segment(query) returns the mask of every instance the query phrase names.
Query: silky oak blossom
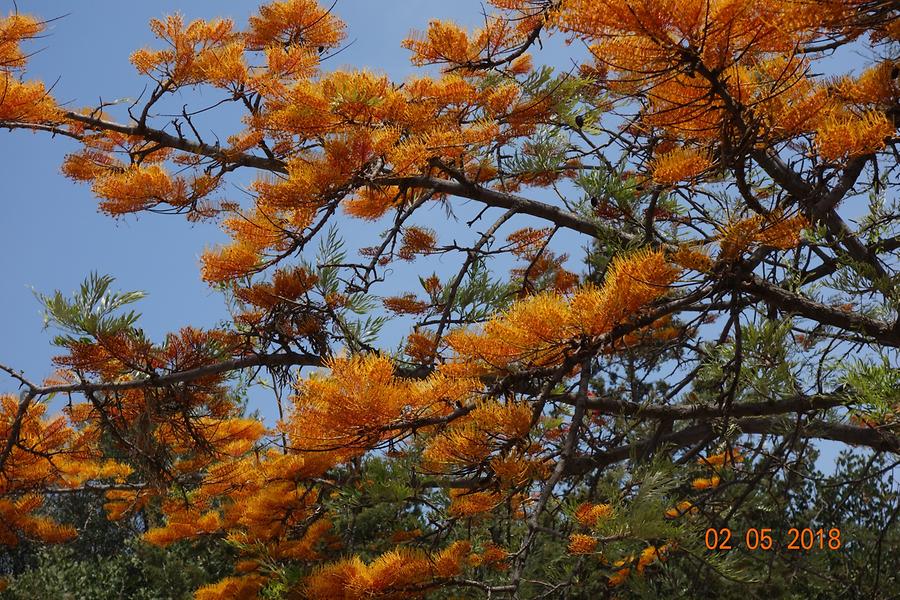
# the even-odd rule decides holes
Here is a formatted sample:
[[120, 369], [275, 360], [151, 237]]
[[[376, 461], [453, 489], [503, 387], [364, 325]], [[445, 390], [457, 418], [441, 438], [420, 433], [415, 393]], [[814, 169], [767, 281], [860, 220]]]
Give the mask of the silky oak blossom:
[[[47, 408], [44, 404], [31, 402], [26, 408], [19, 423], [19, 443], [3, 452], [3, 467], [0, 482], [0, 545], [15, 546], [23, 539], [54, 543], [68, 541], [76, 535], [75, 526], [59, 522], [39, 513], [45, 500], [42, 490], [55, 487], [61, 489], [78, 487], [85, 481], [123, 481], [131, 472], [130, 466], [103, 458], [91, 437], [76, 435], [64, 416], [49, 418], [44, 417]], [[7, 440], [19, 412], [19, 401], [11, 395], [1, 395], [0, 400], [0, 435]]]
[[320, 568], [306, 580], [304, 591], [307, 598], [317, 599], [379, 597], [383, 598], [404, 597], [404, 590], [412, 588], [427, 589], [436, 585], [440, 579], [458, 575], [465, 565], [465, 559], [472, 547], [468, 541], [457, 541], [440, 551], [429, 555], [423, 551], [403, 549], [394, 550], [379, 556], [367, 564], [355, 556]]
[[694, 479], [691, 483], [691, 487], [695, 490], [702, 491], [717, 488], [721, 482], [721, 478], [717, 475], [714, 475], [708, 478], [700, 478]]
[[425, 450], [423, 457], [426, 465], [437, 471], [444, 471], [467, 466], [473, 466], [487, 459], [493, 451], [501, 446], [523, 438], [529, 432], [531, 419], [531, 410], [527, 405], [513, 402], [503, 404], [495, 401], [485, 401], [479, 403], [469, 414], [455, 421], [431, 440]]
[[732, 466], [736, 463], [741, 462], [744, 460], [742, 455], [736, 450], [730, 450], [697, 459], [697, 463], [701, 465], [716, 469], [721, 467]]
[[[827, 118], [833, 104], [811, 84], [798, 47], [832, 31], [844, 31], [861, 2], [771, 2], [751, 7], [737, 3], [707, 3], [700, 0], [673, 3], [644, 1], [636, 2], [575, 0], [563, 3], [553, 23], [564, 32], [589, 44], [597, 65], [611, 73], [611, 88], [626, 96], [652, 90], [644, 121], [686, 139], [714, 141], [735, 111], [750, 107], [774, 128], [765, 134], [772, 141], [799, 133], [816, 131], [816, 143], [825, 158], [833, 160], [864, 154], [884, 147], [884, 138], [895, 130], [878, 114]], [[882, 72], [880, 77], [874, 73], [860, 77], [859, 96], [871, 102], [889, 98], [892, 91]], [[656, 179], [671, 184], [680, 173], [657, 168]], [[693, 167], [680, 166], [685, 174], [698, 173], [700, 162]]]
[[827, 160], [835, 161], [852, 157], [869, 154], [884, 147], [886, 138], [890, 137], [896, 130], [896, 125], [887, 118], [882, 111], [867, 111], [860, 115], [848, 114], [842, 115], [836, 114], [823, 123], [816, 131], [816, 144], [820, 155]]
[[415, 294], [405, 294], [402, 296], [385, 298], [383, 301], [385, 308], [397, 314], [418, 314], [423, 312], [428, 308], [428, 304], [416, 298]]
[[240, 85], [246, 77], [246, 70], [242, 58], [243, 46], [231, 20], [224, 19], [194, 20], [186, 25], [182, 16], [176, 13], [163, 20], [154, 18], [150, 23], [150, 29], [157, 38], [167, 43], [168, 49], [156, 51], [142, 48], [131, 55], [131, 62], [142, 75], [155, 72], [172, 86], [192, 85], [202, 82], [216, 83], [224, 87], [230, 84]]
[[486, 543], [482, 549], [481, 554], [473, 553], [468, 558], [468, 563], [472, 566], [488, 567], [497, 570], [502, 571], [508, 569], [508, 565], [507, 561], [510, 555], [509, 551], [503, 547], [493, 543]]
[[519, 361], [533, 365], [556, 365], [562, 360], [566, 343], [580, 335], [597, 336], [609, 333], [613, 327], [622, 323], [643, 307], [666, 294], [681, 269], [669, 264], [662, 252], [640, 251], [614, 260], [601, 287], [585, 286], [576, 290], [568, 299], [554, 293], [539, 294], [517, 302], [503, 314], [488, 321], [478, 333], [462, 330], [451, 332], [447, 341], [457, 354], [457, 360], [466, 364], [469, 370], [481, 369], [485, 372], [506, 370]]
[[330, 373], [327, 377], [314, 376], [300, 382], [294, 404], [293, 429], [290, 433], [302, 444], [323, 449], [357, 447], [362, 448], [385, 435], [380, 428], [399, 418], [411, 400], [408, 383], [395, 378], [391, 361], [387, 357], [372, 356], [333, 359], [328, 366]]
[[701, 174], [711, 166], [711, 161], [696, 150], [685, 148], [670, 151], [659, 156], [653, 161], [652, 170], [652, 177], [655, 182], [663, 184], [672, 184], [682, 181], [687, 181]]
[[245, 36], [248, 46], [258, 49], [276, 46], [287, 46], [296, 45], [319, 49], [323, 51], [337, 47], [345, 36], [343, 22], [330, 11], [314, 0], [290, 0], [282, 2], [273, 2], [260, 7], [257, 15], [250, 16], [249, 29]]
[[417, 254], [426, 254], [433, 250], [436, 244], [437, 238], [434, 231], [427, 228], [410, 226], [403, 231], [402, 243], [397, 255], [404, 260], [413, 260]]
[[593, 554], [596, 550], [598, 543], [598, 539], [589, 535], [577, 533], [569, 535], [568, 551], [570, 554], [577, 555]]
[[7, 71], [24, 68], [26, 61], [26, 56], [21, 47], [21, 42], [33, 38], [43, 31], [45, 25], [30, 15], [12, 14], [5, 17], [0, 18], [0, 70]]
[[23, 41], [35, 38], [44, 30], [44, 23], [28, 15], [12, 14], [5, 17], [0, 16], [0, 121], [17, 121], [41, 123], [59, 121], [62, 114], [43, 82], [23, 79], [23, 73], [26, 66], [27, 57], [21, 46]]
[[665, 513], [665, 517], [669, 519], [675, 519], [688, 514], [694, 515], [699, 513], [699, 508], [689, 501], [681, 501], [676, 506], [666, 509]]
[[251, 574], [238, 577], [227, 577], [215, 583], [204, 586], [198, 589], [193, 597], [197, 600], [218, 600], [227, 598], [238, 600], [252, 600], [258, 597], [258, 593], [266, 582], [265, 578], [260, 576]]
[[613, 507], [607, 504], [599, 504], [585, 503], [578, 506], [575, 511], [575, 517], [579, 524], [589, 528], [597, 526], [599, 521], [609, 519], [613, 514]]
[[[795, 247], [800, 243], [802, 230], [809, 226], [809, 222], [806, 217], [800, 214], [788, 217], [784, 215], [778, 210], [764, 217], [759, 215], [730, 222], [721, 229], [719, 236], [719, 253], [716, 259], [723, 262], [733, 261], [756, 244], [781, 249], [789, 249]], [[701, 266], [702, 261], [695, 266]]]
[[506, 496], [500, 492], [490, 491], [458, 490], [452, 490], [450, 494], [451, 500], [448, 511], [451, 516], [456, 517], [471, 517], [492, 511], [499, 506], [506, 500]]

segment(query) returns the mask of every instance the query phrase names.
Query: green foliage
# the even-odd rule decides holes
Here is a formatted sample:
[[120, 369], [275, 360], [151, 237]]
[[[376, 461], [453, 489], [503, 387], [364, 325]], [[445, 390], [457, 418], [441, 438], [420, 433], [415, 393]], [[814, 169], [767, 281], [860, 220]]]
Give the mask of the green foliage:
[[513, 173], [526, 173], [531, 174], [555, 172], [561, 170], [566, 161], [570, 145], [562, 130], [558, 128], [541, 127], [530, 140], [528, 144], [524, 147], [511, 158], [508, 166]]
[[[340, 293], [340, 265], [345, 262], [346, 252], [343, 240], [339, 236], [337, 227], [332, 225], [320, 240], [315, 266], [304, 263], [307, 270], [318, 274], [316, 289], [327, 305], [335, 298], [341, 297], [341, 301], [334, 306], [333, 315], [335, 322], [351, 351], [365, 350], [377, 340], [383, 327], [389, 321], [385, 315], [368, 315], [379, 303], [371, 296], [360, 292], [344, 295]], [[357, 319], [350, 315], [365, 315], [365, 319]]]
[[[483, 321], [495, 312], [504, 310], [513, 300], [513, 285], [509, 282], [491, 278], [491, 272], [487, 267], [484, 260], [479, 259], [473, 262], [465, 277], [458, 287], [454, 299], [453, 310], [460, 320], [471, 322]], [[445, 305], [451, 301], [451, 286], [445, 286], [439, 298], [439, 305]]]
[[102, 507], [103, 498], [93, 491], [52, 496], [45, 504], [44, 513], [58, 521], [76, 524], [79, 535], [70, 542], [55, 546], [27, 543], [0, 553], [0, 575], [9, 578], [10, 585], [0, 596], [0, 600], [101, 600], [126, 599], [151, 600], [191, 598], [196, 588], [229, 575], [233, 564], [233, 550], [224, 542], [217, 540], [175, 544], [164, 549], [145, 544], [138, 536], [143, 524], [140, 517], [118, 523], [107, 520]]
[[373, 456], [342, 474], [354, 484], [343, 486], [328, 499], [327, 505], [334, 516], [334, 532], [343, 538], [346, 546], [366, 557], [371, 558], [392, 548], [391, 538], [396, 532], [426, 527], [423, 506], [409, 505], [402, 501], [416, 495], [411, 476], [411, 463], [409, 457], [382, 458]]
[[132, 310], [122, 314], [116, 314], [119, 310], [143, 298], [146, 294], [140, 291], [122, 292], [111, 292], [109, 288], [115, 280], [112, 276], [92, 273], [82, 283], [79, 289], [70, 299], [57, 289], [51, 296], [35, 293], [44, 308], [44, 327], [53, 325], [71, 335], [54, 337], [55, 345], [64, 345], [78, 340], [74, 336], [95, 338], [113, 335], [131, 329], [141, 315]]
[[[733, 533], [734, 549], [726, 551], [679, 552], [664, 564], [659, 575], [646, 580], [643, 594], [636, 586], [622, 592], [621, 598], [655, 598], [659, 597], [734, 600], [785, 598], [796, 599], [892, 598], [900, 584], [900, 531], [896, 524], [899, 487], [891, 464], [882, 456], [845, 452], [839, 455], [834, 474], [827, 476], [813, 466], [818, 455], [811, 451], [782, 476], [772, 478], [765, 476], [743, 501], [743, 509], [735, 512], [729, 521], [715, 523], [719, 527], [728, 527]], [[840, 528], [842, 545], [839, 550], [792, 550], [787, 548], [790, 528]], [[771, 528], [775, 547], [768, 551], [745, 549], [744, 535], [749, 528]], [[725, 507], [745, 490], [741, 487], [720, 500]]]
[[887, 356], [881, 355], [878, 360], [869, 361], [857, 360], [850, 363], [843, 375], [842, 382], [846, 387], [850, 400], [862, 410], [878, 418], [885, 417], [893, 413], [900, 401], [900, 370], [892, 366]]
[[227, 551], [213, 545], [199, 545], [177, 544], [165, 549], [155, 548], [132, 538], [116, 554], [100, 557], [78, 553], [71, 547], [45, 547], [37, 551], [35, 567], [13, 578], [8, 589], [0, 595], [3, 600], [31, 600], [37, 598], [68, 600], [97, 600], [130, 599], [139, 600], [182, 599], [191, 598], [195, 589], [229, 574], [230, 568]]

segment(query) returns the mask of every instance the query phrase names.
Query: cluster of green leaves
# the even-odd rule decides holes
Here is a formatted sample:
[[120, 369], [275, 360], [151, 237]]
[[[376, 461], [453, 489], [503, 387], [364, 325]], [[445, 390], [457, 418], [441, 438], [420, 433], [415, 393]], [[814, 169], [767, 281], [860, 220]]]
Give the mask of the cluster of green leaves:
[[[370, 314], [378, 303], [373, 297], [361, 292], [357, 292], [342, 296], [342, 302], [334, 311], [333, 316], [351, 351], [359, 351], [367, 349], [377, 340], [383, 327], [388, 320], [387, 316]], [[347, 255], [344, 243], [339, 236], [337, 226], [332, 226], [320, 240], [315, 265], [303, 264], [306, 269], [317, 274], [316, 290], [328, 304], [328, 299], [338, 296], [341, 290], [340, 267], [345, 261]], [[358, 319], [352, 315], [366, 316]]]
[[70, 335], [55, 336], [54, 343], [62, 346], [89, 337], [94, 339], [112, 335], [131, 329], [141, 315], [135, 311], [119, 312], [124, 308], [143, 298], [146, 294], [140, 291], [120, 292], [110, 292], [110, 286], [115, 280], [113, 276], [91, 273], [71, 299], [58, 290], [49, 296], [36, 293], [38, 299], [44, 308], [44, 327], [55, 326]]
[[123, 522], [111, 522], [106, 519], [102, 507], [102, 499], [93, 491], [49, 497], [44, 509], [50, 516], [77, 524], [79, 536], [67, 544], [48, 546], [25, 542], [17, 548], [7, 549], [0, 556], [0, 576], [5, 577], [10, 585], [0, 595], [0, 600], [58, 599], [63, 600], [119, 600], [124, 599], [149, 600], [185, 600], [193, 597], [193, 590], [230, 574], [233, 564], [233, 549], [221, 540], [207, 540], [196, 543], [178, 543], [166, 548], [159, 548], [142, 542], [138, 536], [142, 529], [140, 518]]
[[883, 355], [874, 360], [858, 360], [850, 362], [843, 374], [842, 382], [845, 386], [850, 400], [860, 410], [880, 420], [886, 418], [893, 413], [900, 402], [900, 370], [893, 366], [887, 356]]
[[455, 295], [451, 299], [452, 287], [444, 285], [433, 300], [438, 306], [445, 306], [452, 301], [451, 316], [465, 322], [477, 322], [485, 320], [496, 312], [506, 309], [514, 299], [515, 286], [510, 282], [492, 277], [492, 272], [487, 266], [484, 259], [475, 259], [457, 288]]

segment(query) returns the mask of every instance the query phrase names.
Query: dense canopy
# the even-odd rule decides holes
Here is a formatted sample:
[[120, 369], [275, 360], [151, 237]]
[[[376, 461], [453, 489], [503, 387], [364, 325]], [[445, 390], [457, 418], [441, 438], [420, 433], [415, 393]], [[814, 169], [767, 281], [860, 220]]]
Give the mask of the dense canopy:
[[[231, 241], [204, 253], [198, 272], [231, 306], [231, 320], [216, 329], [185, 328], [153, 341], [140, 329], [139, 292], [118, 292], [111, 276], [91, 274], [77, 293], [40, 295], [59, 352], [52, 380], [35, 381], [6, 356], [0, 366], [19, 386], [0, 401], [0, 545], [68, 543], [85, 532], [52, 508], [69, 495], [101, 500], [106, 516], [159, 548], [217, 544], [226, 549], [219, 579], [197, 583], [195, 598], [613, 597], [643, 594], [700, 597], [696, 588], [773, 596], [807, 578], [811, 597], [874, 597], [898, 583], [896, 569], [881, 564], [900, 549], [898, 496], [887, 480], [900, 450], [900, 176], [900, 5], [884, 0], [492, 0], [477, 31], [439, 20], [401, 41], [420, 74], [394, 82], [374, 66], [335, 70], [333, 59], [347, 39], [340, 8], [310, 0], [283, 0], [264, 5], [245, 23], [166, 16], [149, 23], [155, 42], [130, 56], [149, 86], [132, 104], [59, 105], [55, 88], [28, 75], [29, 47], [46, 26], [40, 17], [14, 12], [0, 18], [0, 129], [24, 129], [79, 141], [61, 167], [66, 177], [92, 187], [100, 211], [117, 218], [148, 211], [219, 223]], [[840, 459], [850, 476], [826, 481], [813, 465], [818, 450], [838, 443], [854, 450]], [[280, 419], [268, 424], [246, 404], [247, 387], [263, 380]], [[216, 111], [239, 108], [244, 116], [214, 141], [198, 123]], [[550, 37], [570, 44], [570, 62], [547, 65], [540, 49]], [[376, 244], [364, 247], [342, 234], [351, 220], [363, 220]], [[818, 546], [791, 553], [789, 528], [812, 530]], [[748, 529], [769, 528], [776, 548], [754, 553]], [[874, 523], [841, 500], [866, 488]], [[730, 552], [708, 536], [727, 529], [734, 535]], [[252, 182], [243, 194], [230, 184], [236, 176]]]

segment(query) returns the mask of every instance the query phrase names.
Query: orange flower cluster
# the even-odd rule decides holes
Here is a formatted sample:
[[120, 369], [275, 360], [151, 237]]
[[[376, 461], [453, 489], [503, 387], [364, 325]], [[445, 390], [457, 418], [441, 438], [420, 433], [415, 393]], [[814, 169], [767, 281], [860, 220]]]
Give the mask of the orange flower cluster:
[[43, 83], [36, 81], [24, 81], [18, 76], [26, 65], [26, 55], [21, 48], [21, 42], [35, 37], [44, 29], [44, 25], [32, 17], [25, 15], [13, 14], [6, 17], [0, 17], [0, 121], [45, 123], [58, 121], [61, 113]]
[[737, 450], [730, 450], [705, 457], [702, 457], [697, 460], [698, 464], [712, 468], [718, 469], [732, 465], [738, 462], [743, 462], [743, 457]]
[[[65, 542], [75, 536], [75, 527], [58, 523], [38, 513], [44, 502], [43, 491], [54, 488], [76, 488], [88, 480], [122, 483], [131, 472], [129, 465], [103, 459], [96, 447], [96, 436], [73, 430], [63, 415], [48, 420], [44, 416], [47, 406], [32, 402], [22, 415], [19, 437], [20, 442], [10, 449], [0, 474], [0, 546], [15, 546], [24, 538], [49, 543]], [[19, 410], [19, 402], [12, 395], [1, 395], [0, 400], [0, 440], [8, 440]]]
[[413, 331], [407, 337], [406, 345], [404, 349], [407, 355], [416, 362], [425, 363], [432, 360], [437, 349], [437, 345], [435, 336], [426, 331]]
[[495, 570], [502, 571], [508, 568], [507, 560], [510, 554], [506, 549], [493, 543], [488, 543], [484, 545], [481, 554], [473, 553], [468, 557], [468, 565], [475, 567], [487, 567]]
[[397, 188], [389, 187], [363, 187], [357, 191], [355, 196], [344, 201], [343, 206], [345, 211], [355, 217], [370, 220], [375, 220], [381, 217], [389, 210], [398, 204], [399, 192]]
[[242, 600], [253, 600], [258, 598], [258, 593], [266, 582], [265, 578], [257, 575], [248, 575], [240, 577], [227, 577], [215, 583], [204, 586], [196, 590], [194, 594], [195, 600], [223, 600], [227, 599]]
[[708, 157], [693, 149], [687, 148], [679, 148], [665, 153], [657, 157], [651, 165], [653, 180], [658, 183], [669, 185], [682, 181], [689, 181], [695, 178], [711, 167], [711, 162]]
[[31, 39], [35, 37], [44, 29], [43, 25], [30, 15], [12, 14], [8, 16], [0, 18], [0, 71], [8, 71], [25, 68], [26, 56], [20, 45], [23, 40]]
[[609, 587], [617, 587], [625, 583], [633, 570], [638, 575], [644, 575], [646, 568], [657, 562], [662, 562], [666, 560], [669, 552], [672, 548], [672, 544], [667, 544], [660, 546], [649, 546], [643, 549], [638, 557], [631, 555], [614, 563], [615, 571], [608, 579], [608, 583]]
[[280, 303], [296, 301], [304, 294], [311, 290], [317, 281], [316, 275], [301, 267], [290, 269], [279, 269], [274, 272], [271, 283], [257, 283], [247, 287], [235, 286], [235, 294], [241, 300], [263, 309], [270, 310]]
[[[545, 92], [525, 92], [515, 79], [531, 71], [530, 58], [524, 54], [506, 64], [499, 82], [480, 71], [463, 68], [434, 77], [419, 77], [398, 85], [370, 71], [319, 72], [320, 59], [344, 39], [344, 26], [331, 9], [312, 0], [283, 0], [263, 5], [242, 32], [228, 19], [185, 21], [179, 14], [151, 21], [150, 27], [163, 49], [139, 49], [130, 58], [139, 72], [152, 75], [159, 83], [159, 94], [175, 93], [182, 86], [209, 85], [227, 90], [237, 100], [243, 93], [252, 96], [255, 106], [246, 119], [246, 129], [231, 136], [223, 147], [201, 144], [185, 150], [172, 150], [118, 133], [115, 127], [86, 123], [92, 119], [113, 120], [104, 114], [88, 110], [65, 124], [71, 134], [82, 139], [84, 149], [67, 158], [63, 171], [76, 180], [90, 182], [104, 212], [115, 216], [150, 209], [185, 213], [195, 219], [214, 217], [227, 209], [238, 215], [224, 223], [232, 242], [203, 254], [203, 278], [219, 284], [254, 272], [285, 254], [324, 208], [340, 201], [350, 215], [373, 220], [412, 199], [415, 193], [380, 185], [371, 169], [381, 167], [393, 177], [424, 174], [436, 158], [483, 184], [498, 178], [489, 152], [499, 144], [532, 134], [539, 125], [552, 122], [557, 108]], [[455, 65], [502, 55], [518, 47], [544, 18], [521, 5], [519, 19], [489, 18], [484, 28], [471, 34], [452, 24], [433, 22], [426, 33], [407, 40], [415, 64], [437, 61]], [[271, 169], [287, 174], [277, 180], [263, 176], [251, 185], [256, 196], [253, 207], [239, 211], [235, 205], [219, 205], [210, 200], [220, 185], [220, 177], [249, 156], [270, 162]], [[41, 123], [49, 120], [53, 104], [40, 85], [9, 78], [0, 108], [0, 119]], [[22, 17], [10, 17], [0, 29], [0, 65], [18, 67], [25, 63], [17, 41], [35, 35], [41, 25]], [[554, 288], [565, 292], [575, 284], [574, 275], [560, 268], [546, 255], [542, 269], [558, 271]], [[399, 250], [403, 259], [429, 250], [435, 242], [420, 234]], [[509, 191], [527, 182], [525, 174], [505, 181]]]
[[436, 242], [436, 235], [434, 231], [426, 228], [416, 227], [407, 227], [404, 231], [402, 241], [402, 245], [398, 252], [398, 256], [404, 260], [412, 260], [418, 254], [426, 254], [434, 249]]
[[816, 132], [816, 145], [821, 156], [828, 161], [836, 161], [852, 157], [869, 154], [881, 149], [885, 146], [885, 139], [895, 134], [897, 128], [883, 112], [871, 110], [861, 115], [845, 114], [846, 115], [835, 114], [823, 122]]
[[523, 20], [515, 21], [493, 16], [488, 18], [484, 27], [470, 34], [454, 23], [435, 20], [431, 21], [425, 33], [417, 32], [403, 42], [403, 46], [413, 52], [412, 63], [418, 65], [433, 64], [438, 63], [447, 65], [448, 70], [451, 66], [465, 66], [473, 63], [483, 56], [495, 56], [513, 48], [524, 41], [525, 37], [536, 24], [533, 20]]
[[665, 515], [667, 518], [672, 519], [678, 518], [684, 515], [689, 514], [693, 515], [699, 513], [699, 508], [689, 501], [681, 501], [676, 506], [666, 510]]
[[[735, 3], [710, 3], [703, 0], [674, 1], [640, 0], [574, 0], [564, 3], [552, 20], [553, 25], [588, 44], [595, 59], [595, 71], [608, 73], [610, 90], [624, 96], [643, 95], [649, 102], [641, 124], [646, 127], [658, 127], [684, 140], [717, 143], [734, 113], [753, 110], [752, 120], [759, 118], [767, 125], [759, 133], [759, 144], [768, 146], [800, 135], [815, 133], [817, 149], [826, 160], [838, 160], [883, 149], [884, 139], [895, 131], [882, 114], [868, 113], [861, 116], [839, 115], [841, 101], [886, 107], [897, 98], [897, 85], [888, 78], [893, 64], [885, 60], [854, 80], [848, 78], [838, 87], [844, 98], [813, 82], [805, 54], [799, 51], [806, 44], [838, 35], [858, 35], [853, 28], [861, 0], [842, 2], [823, 0], [804, 3], [776, 0], [749, 9]], [[674, 156], [657, 159], [652, 175], [658, 183], [670, 184], [698, 176], [709, 166], [707, 160], [697, 156]]]
[[314, 0], [288, 0], [280, 2], [274, 2], [260, 7], [257, 15], [251, 16], [249, 20], [249, 30], [244, 36], [249, 47], [256, 49], [265, 49], [281, 46], [299, 46], [324, 51], [338, 47], [344, 37], [344, 25], [333, 13]]
[[286, 455], [273, 450], [259, 457], [252, 453], [224, 459], [208, 467], [198, 488], [189, 495], [187, 504], [184, 497], [172, 497], [165, 500], [162, 506], [166, 519], [166, 525], [148, 530], [144, 537], [150, 543], [165, 546], [180, 540], [225, 533], [233, 541], [271, 558], [305, 561], [318, 560], [320, 556], [316, 548], [327, 536], [332, 524], [326, 519], [317, 519], [306, 527], [302, 527], [312, 515], [318, 499], [318, 492], [301, 483], [325, 472], [333, 464], [318, 457], [293, 453]]
[[692, 481], [691, 485], [694, 490], [701, 491], [713, 489], [719, 486], [721, 479], [718, 475], [714, 475], [708, 478], [697, 478]]
[[553, 293], [539, 294], [517, 302], [503, 314], [495, 317], [486, 323], [480, 332], [462, 330], [451, 332], [447, 341], [456, 352], [458, 362], [446, 367], [448, 371], [478, 374], [508, 371], [515, 365], [536, 366], [559, 364], [563, 357], [566, 345], [579, 336], [598, 336], [606, 334], [647, 305], [665, 295], [680, 270], [668, 263], [661, 251], [643, 250], [614, 259], [602, 287], [585, 286], [579, 289], [568, 299]]
[[580, 555], [593, 554], [596, 550], [598, 543], [597, 538], [584, 534], [575, 533], [571, 535], [569, 539], [568, 550], [569, 553], [575, 555]]
[[154, 19], [149, 23], [154, 36], [167, 43], [168, 49], [157, 51], [144, 49], [133, 52], [131, 62], [140, 73], [147, 74], [155, 72], [162, 80], [173, 86], [193, 85], [203, 82], [225, 87], [245, 83], [247, 79], [247, 68], [243, 61], [244, 45], [239, 34], [235, 32], [231, 21], [226, 19], [215, 19], [210, 21], [196, 20], [186, 25], [180, 14], [173, 14], [164, 20]]
[[368, 564], [355, 556], [320, 568], [306, 580], [305, 597], [315, 600], [329, 600], [337, 598], [385, 598], [404, 597], [404, 590], [415, 589], [425, 590], [438, 584], [440, 580], [458, 575], [465, 566], [466, 558], [472, 548], [468, 541], [455, 541], [439, 553], [429, 554], [418, 550], [406, 549], [394, 550], [381, 555]]
[[[69, 128], [73, 134], [81, 135], [84, 149], [67, 156], [62, 167], [62, 172], [73, 180], [91, 183], [93, 193], [101, 200], [99, 207], [105, 213], [115, 216], [166, 206], [171, 210], [187, 212], [194, 218], [210, 217], [217, 212], [212, 204], [205, 199], [218, 188], [219, 178], [202, 171], [188, 177], [170, 175], [162, 163], [173, 157], [170, 150], [142, 139], [111, 131], [95, 134], [86, 133], [83, 123], [70, 123]], [[129, 157], [130, 163], [123, 163], [117, 156]]]
[[402, 296], [385, 298], [383, 301], [384, 307], [393, 312], [399, 314], [419, 314], [423, 312], [428, 308], [428, 304], [416, 298], [415, 294], [405, 294]]
[[704, 273], [711, 271], [715, 263], [708, 255], [701, 251], [696, 250], [686, 245], [681, 245], [671, 256], [671, 260], [685, 269], [689, 269]]
[[412, 381], [395, 377], [393, 363], [387, 356], [370, 355], [334, 359], [327, 365], [330, 370], [328, 376], [313, 376], [298, 382], [292, 416], [284, 426], [293, 447], [320, 450], [334, 449], [336, 457], [343, 459], [355, 456], [392, 435], [389, 425], [427, 416], [439, 416], [451, 412], [454, 402], [468, 402], [480, 385], [477, 381], [463, 378], [449, 378], [438, 372], [423, 380]]
[[[444, 430], [430, 441], [422, 457], [426, 468], [439, 472], [446, 472], [476, 466], [488, 459], [494, 451], [524, 438], [529, 434], [532, 417], [532, 409], [527, 404], [515, 402], [502, 403], [488, 400], [480, 402], [469, 414], [454, 421]], [[521, 461], [523, 457], [516, 457], [511, 460]]]
[[491, 511], [499, 506], [504, 502], [505, 498], [504, 494], [494, 491], [477, 491], [461, 489], [455, 489], [450, 491], [451, 502], [448, 511], [451, 516], [460, 518], [465, 517], [470, 517]]
[[[781, 249], [789, 249], [797, 246], [800, 242], [800, 235], [803, 229], [809, 226], [808, 220], [802, 215], [787, 217], [777, 211], [765, 217], [758, 215], [745, 219], [732, 222], [723, 228], [719, 236], [719, 243], [720, 249], [717, 260], [727, 262], [733, 261], [755, 244]], [[704, 266], [701, 260], [697, 266]]]
[[607, 504], [599, 504], [585, 503], [578, 506], [575, 512], [575, 519], [584, 527], [592, 528], [596, 526], [599, 521], [609, 519], [613, 514], [613, 507]]

